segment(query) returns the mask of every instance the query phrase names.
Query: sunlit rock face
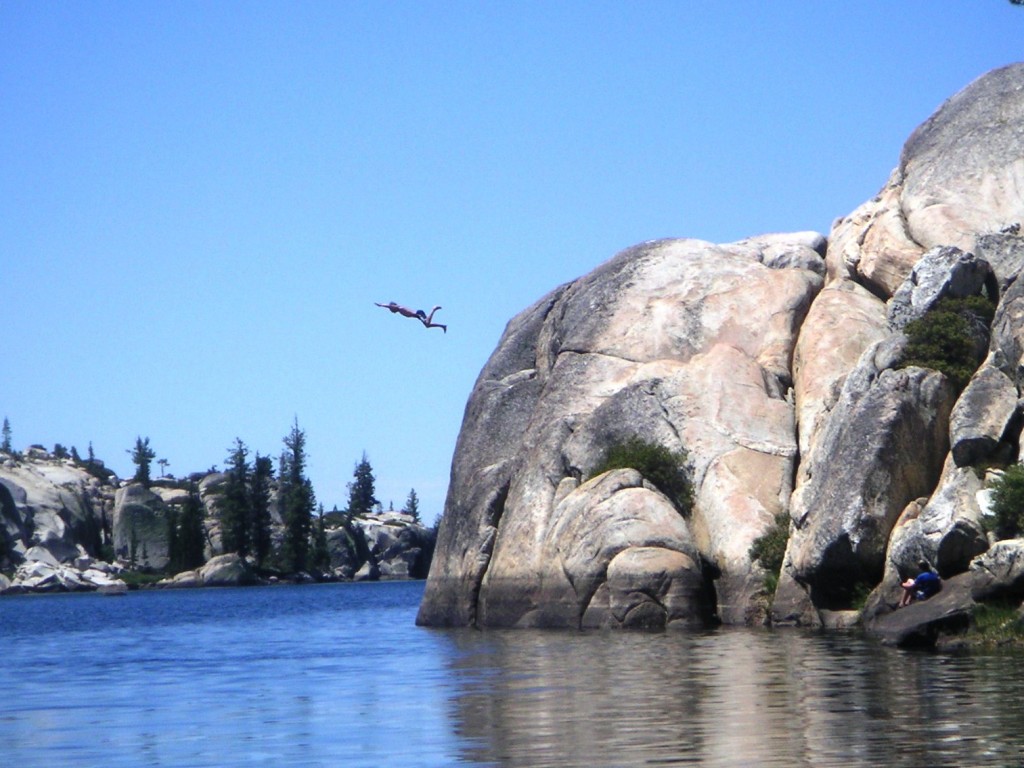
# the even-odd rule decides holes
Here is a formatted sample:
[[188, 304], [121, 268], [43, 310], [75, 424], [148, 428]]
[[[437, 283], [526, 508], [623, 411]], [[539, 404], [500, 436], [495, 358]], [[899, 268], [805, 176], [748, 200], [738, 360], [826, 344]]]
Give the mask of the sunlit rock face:
[[72, 563], [78, 556], [98, 554], [103, 516], [109, 513], [113, 505], [113, 489], [71, 461], [42, 456], [18, 459], [8, 456], [0, 456], [0, 568], [10, 568], [26, 560], [29, 552], [46, 553], [58, 563]]
[[[834, 226], [827, 254], [830, 282], [821, 297], [852, 283], [870, 291], [879, 301], [866, 311], [875, 320], [854, 366], [847, 363], [858, 345], [846, 342], [847, 358], [835, 360], [826, 379], [844, 383], [841, 396], [819, 407], [822, 415], [814, 424], [801, 423], [802, 459], [790, 510], [793, 523], [788, 554], [774, 603], [773, 619], [784, 622], [819, 623], [817, 609], [851, 603], [855, 591], [873, 588], [898, 599], [898, 582], [914, 573], [922, 556], [946, 576], [965, 571], [973, 557], [987, 549], [971, 466], [1016, 460], [1020, 441], [1019, 376], [1024, 325], [1018, 276], [1024, 263], [1020, 223], [1024, 218], [1024, 186], [1018, 186], [1024, 161], [1024, 65], [1015, 65], [987, 74], [945, 103], [905, 144], [898, 167], [880, 194]], [[922, 369], [897, 370], [903, 328], [943, 298], [981, 294], [998, 303], [991, 333], [980, 333], [976, 359], [985, 359], [962, 393], [954, 392], [941, 375]], [[817, 301], [801, 334], [798, 351], [817, 330]], [[863, 328], [866, 301], [852, 318]], [[902, 521], [907, 509], [919, 510]]]
[[[514, 319], [478, 380], [468, 405], [453, 467], [452, 482], [435, 560], [420, 616], [422, 623], [494, 626], [669, 625], [710, 619], [713, 612], [737, 622], [760, 609], [761, 580], [752, 573], [748, 547], [788, 505], [797, 455], [790, 369], [798, 331], [823, 282], [822, 237], [800, 232], [721, 246], [694, 240], [653, 241], [621, 253], [586, 277], [560, 288]], [[683, 516], [657, 489], [643, 487], [639, 477], [586, 481], [607, 444], [636, 435], [688, 453], [695, 492], [694, 510]], [[595, 483], [630, 485], [613, 490]]]
[[[848, 609], [860, 591], [900, 577], [917, 554], [928, 554], [940, 570], [959, 573], [986, 545], [974, 484], [963, 464], [1017, 458], [1022, 418], [1017, 404], [1024, 343], [1024, 290], [1017, 278], [1024, 261], [1024, 65], [1014, 65], [983, 76], [947, 102], [910, 137], [890, 178], [878, 195], [836, 223], [828, 239], [805, 233], [766, 236], [726, 245], [689, 240], [651, 241], [625, 251], [580, 279], [558, 288], [512, 319], [470, 395], [453, 462], [451, 483], [434, 561], [418, 620], [427, 625], [528, 626], [685, 626], [719, 619], [729, 623], [761, 622], [769, 609], [761, 565], [750, 560], [750, 546], [780, 512], [790, 518], [790, 543], [770, 614], [774, 621], [819, 624], [825, 614]], [[901, 366], [905, 325], [944, 297], [977, 292], [998, 302], [991, 334], [979, 335], [981, 368], [962, 393], [937, 370]], [[687, 454], [694, 490], [694, 508], [683, 516], [644, 479], [619, 473], [592, 479], [589, 474], [606, 446], [634, 435]]]

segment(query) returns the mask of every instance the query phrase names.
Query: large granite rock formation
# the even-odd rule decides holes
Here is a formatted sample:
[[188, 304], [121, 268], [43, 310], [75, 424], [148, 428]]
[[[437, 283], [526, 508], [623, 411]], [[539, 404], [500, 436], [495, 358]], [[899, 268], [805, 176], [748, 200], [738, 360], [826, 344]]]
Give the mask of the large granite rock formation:
[[[629, 550], [655, 547], [675, 562], [687, 558], [685, 583], [707, 571], [701, 560], [712, 562], [718, 575], [717, 611], [729, 620], [744, 621], [762, 587], [750, 566], [748, 547], [787, 506], [798, 454], [790, 366], [798, 331], [821, 284], [823, 238], [809, 233], [720, 246], [691, 240], [649, 242], [622, 253], [587, 276], [552, 293], [514, 319], [474, 387], [459, 440], [439, 546], [443, 555], [435, 561], [420, 617], [426, 623], [504, 625], [580, 625], [587, 614], [613, 624], [652, 600], [643, 589], [599, 588], [614, 560]], [[581, 487], [608, 443], [636, 435], [689, 452], [697, 499], [693, 513], [687, 521], [657, 491], [640, 487], [614, 492]], [[664, 557], [632, 559], [627, 570], [639, 584], [661, 578]], [[628, 602], [612, 611], [605, 606], [612, 589]], [[655, 599], [669, 621], [683, 619], [676, 610]], [[589, 547], [573, 541], [583, 530], [596, 539]]]
[[44, 551], [58, 563], [69, 563], [82, 556], [99, 557], [103, 530], [108, 526], [113, 507], [114, 488], [101, 479], [103, 472], [92, 472], [72, 461], [43, 456], [35, 449], [35, 458], [21, 458], [0, 454], [0, 569], [7, 570], [25, 561], [31, 552], [40, 553]]
[[[724, 245], [688, 240], [650, 241], [623, 252], [578, 280], [559, 287], [511, 320], [470, 394], [453, 461], [452, 478], [434, 561], [417, 621], [429, 625], [524, 626], [678, 626], [718, 619], [731, 623], [765, 621], [764, 571], [748, 550], [779, 513], [789, 515], [792, 534], [771, 613], [775, 621], [818, 624], [851, 607], [865, 589], [887, 589], [922, 552], [947, 576], [962, 571], [988, 546], [967, 465], [1016, 459], [1020, 435], [1019, 383], [1024, 344], [1022, 291], [1024, 190], [1024, 65], [1012, 65], [982, 77], [946, 103], [910, 137], [889, 180], [877, 196], [835, 224], [828, 240], [812, 234], [775, 235]], [[980, 293], [999, 303], [992, 331], [975, 329], [978, 358], [986, 361], [962, 394], [941, 372], [901, 365], [905, 326], [944, 298]], [[605, 447], [635, 435], [687, 454], [696, 503], [686, 516], [634, 472], [589, 477]]]

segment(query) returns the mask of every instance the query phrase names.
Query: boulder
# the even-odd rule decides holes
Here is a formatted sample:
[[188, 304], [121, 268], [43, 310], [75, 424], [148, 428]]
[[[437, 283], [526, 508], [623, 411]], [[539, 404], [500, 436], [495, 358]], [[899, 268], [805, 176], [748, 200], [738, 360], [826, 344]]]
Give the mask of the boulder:
[[198, 570], [203, 586], [215, 587], [226, 586], [244, 586], [254, 583], [255, 579], [250, 569], [237, 553], [230, 553], [212, 558]]
[[999, 295], [1005, 292], [1024, 269], [1024, 236], [1021, 231], [1021, 227], [1019, 223], [1005, 228], [999, 232], [981, 234], [976, 238], [973, 251], [976, 255], [989, 263], [996, 278]]
[[44, 451], [33, 458], [7, 459], [0, 467], [0, 567], [10, 567], [21, 562], [27, 549], [37, 545], [47, 549], [60, 562], [72, 562], [80, 553], [80, 545], [91, 555], [98, 555], [101, 548], [101, 534], [105, 515], [111, 504], [113, 490], [84, 468], [69, 460], [54, 459]]
[[998, 288], [991, 267], [986, 260], [951, 246], [933, 248], [924, 254], [914, 265], [910, 274], [888, 302], [887, 311], [889, 325], [892, 330], [902, 331], [908, 323], [921, 317], [945, 298], [963, 298], [978, 295], [985, 289], [994, 301], [998, 296]]
[[353, 576], [353, 580], [358, 582], [363, 581], [377, 581], [380, 577], [380, 571], [378, 566], [374, 562], [367, 560]]
[[[500, 567], [489, 571], [485, 587], [489, 596], [479, 620], [480, 626], [628, 626], [627, 615], [639, 619], [635, 611], [642, 605], [659, 613], [662, 627], [674, 621], [699, 621], [714, 610], [695, 599], [688, 604], [679, 593], [683, 582], [700, 595], [704, 586], [699, 555], [683, 516], [664, 495], [646, 483], [636, 470], [622, 469], [602, 474], [570, 492], [554, 509], [541, 546], [542, 571], [535, 587], [523, 583], [513, 571], [508, 577]], [[618, 580], [600, 595], [596, 593], [615, 573]], [[670, 594], [675, 600], [664, 601]]]
[[[790, 369], [798, 330], [823, 282], [819, 269], [806, 268], [820, 259], [821, 239], [802, 235], [718, 246], [695, 240], [654, 241], [627, 250], [579, 280], [559, 288], [513, 319], [473, 388], [460, 434], [435, 559], [417, 621], [430, 625], [578, 626], [616, 551], [609, 551], [598, 572], [577, 582], [552, 572], [548, 554], [560, 539], [561, 506], [597, 464], [606, 446], [638, 435], [672, 450], [687, 450], [696, 499], [689, 522], [695, 563], [703, 560], [714, 567], [697, 569], [703, 581], [716, 577], [720, 611], [728, 621], [744, 622], [762, 588], [748, 556], [749, 546], [787, 507], [797, 457]], [[579, 530], [600, 528], [608, 507], [596, 499], [576, 505]], [[638, 546], [675, 534], [658, 523], [639, 537]], [[701, 621], [707, 608], [694, 600], [690, 619]], [[634, 573], [640, 585], [651, 580], [632, 566], [616, 573]]]
[[1024, 359], [1024, 280], [1015, 280], [1004, 293], [996, 310], [991, 329], [990, 350], [990, 360], [1012, 379], [1016, 382], [1021, 364]]
[[1011, 444], [1016, 436], [1010, 432], [1018, 414], [1018, 392], [1014, 381], [999, 367], [991, 362], [991, 358], [973, 376], [952, 410], [950, 421], [950, 437], [952, 457], [957, 466], [964, 467], [995, 457], [1005, 460], [1010, 458]]
[[970, 573], [972, 580], [972, 595], [977, 601], [994, 599], [1019, 601], [1024, 599], [1024, 540], [1020, 539], [997, 541], [991, 548], [972, 562], [970, 566]]
[[158, 495], [141, 484], [131, 484], [117, 490], [113, 516], [113, 542], [116, 554], [120, 559], [137, 567], [147, 567], [159, 570], [167, 566], [168, 560], [168, 530], [167, 507]]
[[826, 261], [827, 273], [832, 280], [848, 279], [861, 284], [873, 293], [885, 299], [890, 298], [908, 276], [914, 265], [926, 249], [909, 235], [901, 208], [901, 199], [904, 179], [903, 170], [896, 168], [878, 195], [835, 224], [830, 235]]
[[975, 557], [987, 550], [989, 546], [982, 523], [982, 511], [978, 503], [978, 493], [982, 490], [983, 482], [973, 469], [957, 467], [951, 459], [946, 462], [938, 487], [918, 514], [911, 519], [901, 520], [899, 538], [894, 534], [890, 542], [888, 558], [900, 581], [916, 574], [918, 564], [922, 559], [928, 561], [944, 577], [966, 571]]
[[[948, 449], [948, 422], [955, 396], [952, 384], [940, 373], [920, 368], [893, 369], [891, 364], [898, 359], [898, 340], [879, 342], [864, 353], [858, 366], [847, 378], [841, 395], [829, 416], [803, 481], [793, 494], [791, 513], [794, 523], [784, 566], [791, 577], [806, 589], [815, 607], [833, 609], [848, 608], [859, 585], [876, 585], [882, 577], [889, 536], [899, 516], [910, 501], [930, 494], [938, 481]], [[791, 601], [779, 604], [782, 612], [793, 613]]]
[[884, 302], [852, 280], [837, 280], [826, 287], [816, 298], [800, 331], [793, 362], [794, 396], [798, 428], [798, 438], [802, 469], [809, 466], [815, 448], [819, 442], [818, 436], [828, 414], [838, 401], [846, 378], [867, 348], [888, 336]]
[[913, 603], [903, 608], [880, 615], [866, 624], [865, 629], [869, 634], [878, 638], [885, 644], [901, 647], [935, 647], [941, 636], [962, 634], [970, 626], [975, 602], [972, 596], [972, 577], [968, 574], [963, 574], [944, 581], [942, 590], [930, 599]]
[[204, 581], [200, 570], [187, 570], [179, 573], [168, 579], [164, 579], [159, 582], [158, 586], [164, 588], [191, 588], [204, 586]]

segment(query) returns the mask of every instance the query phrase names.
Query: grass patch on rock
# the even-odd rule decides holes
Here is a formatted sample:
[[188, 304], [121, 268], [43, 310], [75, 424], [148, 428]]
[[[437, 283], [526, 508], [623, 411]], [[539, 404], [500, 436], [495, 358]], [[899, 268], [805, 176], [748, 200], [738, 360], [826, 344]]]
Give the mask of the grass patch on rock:
[[1019, 606], [1005, 602], [990, 602], [977, 604], [973, 611], [973, 624], [967, 635], [970, 645], [986, 647], [994, 647], [1010, 645], [1024, 646], [1024, 620], [1021, 615]]

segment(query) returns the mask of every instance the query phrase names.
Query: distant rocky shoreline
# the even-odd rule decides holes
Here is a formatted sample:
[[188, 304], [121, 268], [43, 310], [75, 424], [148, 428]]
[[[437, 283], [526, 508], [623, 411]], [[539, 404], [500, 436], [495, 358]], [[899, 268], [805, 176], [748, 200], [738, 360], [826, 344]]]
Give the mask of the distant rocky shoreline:
[[[38, 445], [20, 454], [0, 453], [0, 595], [93, 591], [114, 595], [136, 588], [174, 588], [319, 582], [424, 579], [429, 569], [437, 532], [402, 512], [382, 510], [350, 517], [336, 513], [325, 517], [325, 535], [330, 567], [315, 572], [281, 573], [269, 568], [257, 569], [252, 561], [223, 551], [218, 489], [224, 482], [224, 473], [210, 472], [193, 476], [203, 508], [204, 564], [175, 574], [165, 573], [169, 563], [168, 519], [186, 502], [188, 482], [168, 477], [155, 479], [150, 486], [121, 481], [98, 460], [84, 461], [55, 456]], [[283, 522], [275, 511], [270, 524], [273, 546], [279, 548], [283, 539]]]

